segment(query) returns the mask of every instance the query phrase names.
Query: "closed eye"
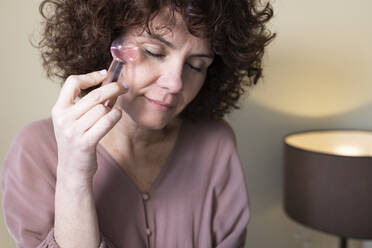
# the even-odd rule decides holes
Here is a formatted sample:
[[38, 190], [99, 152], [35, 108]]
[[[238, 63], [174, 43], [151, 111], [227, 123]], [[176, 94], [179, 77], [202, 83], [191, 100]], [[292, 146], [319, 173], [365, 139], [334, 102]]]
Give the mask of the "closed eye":
[[[143, 49], [144, 53], [149, 56], [157, 58], [162, 58], [166, 56], [164, 54], [160, 54], [154, 53], [147, 49]], [[193, 70], [197, 72], [202, 72], [202, 68], [196, 67], [189, 63], [186, 64]]]
[[166, 55], [154, 53], [146, 49], [144, 49], [144, 53], [149, 56], [161, 58], [165, 56]]
[[202, 72], [202, 68], [196, 67], [188, 63], [187, 65], [193, 70], [198, 72]]

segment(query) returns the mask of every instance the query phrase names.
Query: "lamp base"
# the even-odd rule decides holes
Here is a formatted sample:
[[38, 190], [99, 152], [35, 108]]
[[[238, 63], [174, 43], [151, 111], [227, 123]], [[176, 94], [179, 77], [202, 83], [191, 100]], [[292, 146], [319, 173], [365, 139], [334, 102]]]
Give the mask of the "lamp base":
[[347, 248], [347, 238], [345, 237], [340, 237], [340, 248]]

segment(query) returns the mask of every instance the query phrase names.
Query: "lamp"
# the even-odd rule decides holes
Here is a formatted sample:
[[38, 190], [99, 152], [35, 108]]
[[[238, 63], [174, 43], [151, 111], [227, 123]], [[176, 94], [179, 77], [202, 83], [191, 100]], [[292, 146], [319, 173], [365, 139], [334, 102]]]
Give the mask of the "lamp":
[[292, 134], [285, 137], [284, 141], [285, 145], [284, 152], [285, 163], [284, 180], [284, 210], [289, 217], [306, 226], [340, 236], [340, 248], [347, 248], [347, 238], [366, 239], [372, 239], [372, 132], [364, 131], [338, 130], [326, 130], [324, 131], [310, 131]]

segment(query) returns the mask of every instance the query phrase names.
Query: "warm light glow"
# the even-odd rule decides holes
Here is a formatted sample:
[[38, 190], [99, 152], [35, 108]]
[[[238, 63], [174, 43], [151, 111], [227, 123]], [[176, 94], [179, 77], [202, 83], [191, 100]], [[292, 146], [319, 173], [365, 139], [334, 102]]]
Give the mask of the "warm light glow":
[[339, 155], [350, 156], [361, 156], [363, 153], [364, 152], [357, 147], [348, 145], [340, 145], [340, 146], [335, 148], [335, 153]]
[[[265, 52], [263, 78], [249, 93], [248, 101], [273, 111], [298, 117], [313, 118], [327, 118], [331, 116], [341, 115], [365, 108], [372, 104], [371, 92], [372, 72], [371, 74], [372, 55], [370, 47], [372, 43], [372, 32], [365, 32], [371, 29], [371, 21], [366, 19], [369, 15], [371, 1], [360, 1], [352, 6], [343, 1], [337, 2], [337, 10], [329, 11], [336, 2], [332, 1], [323, 1], [321, 8], [312, 1], [299, 1], [285, 4], [286, 1], [273, 1], [275, 11], [279, 13], [273, 21], [273, 31], [277, 32], [277, 37], [267, 48]], [[296, 5], [300, 6], [308, 11], [288, 11]], [[345, 18], [342, 13], [354, 13], [352, 18]], [[317, 12], [317, 18], [312, 17]], [[329, 17], [334, 14], [335, 18]]]
[[[265, 82], [257, 84], [250, 92], [248, 100], [255, 104], [263, 106], [277, 112], [297, 116], [315, 118], [320, 118], [343, 114], [354, 111], [364, 106], [368, 106], [372, 101], [370, 93], [365, 86], [370, 83], [370, 79], [365, 78], [361, 79], [357, 82], [357, 87], [352, 83], [352, 79], [351, 71], [344, 71], [335, 69], [331, 70], [329, 64], [321, 64], [318, 60], [316, 65], [311, 63], [307, 64], [297, 65], [291, 64], [302, 59], [288, 58], [280, 58], [285, 61], [276, 61], [278, 65], [283, 67], [280, 72], [273, 71], [269, 71], [265, 78]], [[312, 69], [308, 71], [301, 71], [299, 66]], [[334, 61], [332, 63], [338, 63]]]
[[309, 132], [301, 133], [290, 135], [285, 138], [285, 142], [289, 145], [300, 149], [329, 154], [344, 156], [372, 156], [372, 132], [362, 131], [315, 131]]

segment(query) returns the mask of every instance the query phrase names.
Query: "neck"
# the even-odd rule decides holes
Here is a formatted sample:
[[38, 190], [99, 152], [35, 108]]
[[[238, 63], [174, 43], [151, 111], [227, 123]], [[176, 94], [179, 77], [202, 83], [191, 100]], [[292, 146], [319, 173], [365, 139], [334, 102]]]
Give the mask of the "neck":
[[119, 152], [120, 151], [128, 156], [132, 157], [141, 156], [143, 153], [143, 151], [149, 150], [157, 145], [162, 143], [167, 142], [168, 138], [173, 135], [178, 133], [178, 128], [180, 127], [181, 121], [178, 117], [170, 123], [165, 127], [159, 130], [150, 129], [140, 126], [136, 123], [124, 112], [123, 113], [122, 117], [119, 121], [104, 137], [100, 142], [104, 147], [110, 146], [111, 147]]

